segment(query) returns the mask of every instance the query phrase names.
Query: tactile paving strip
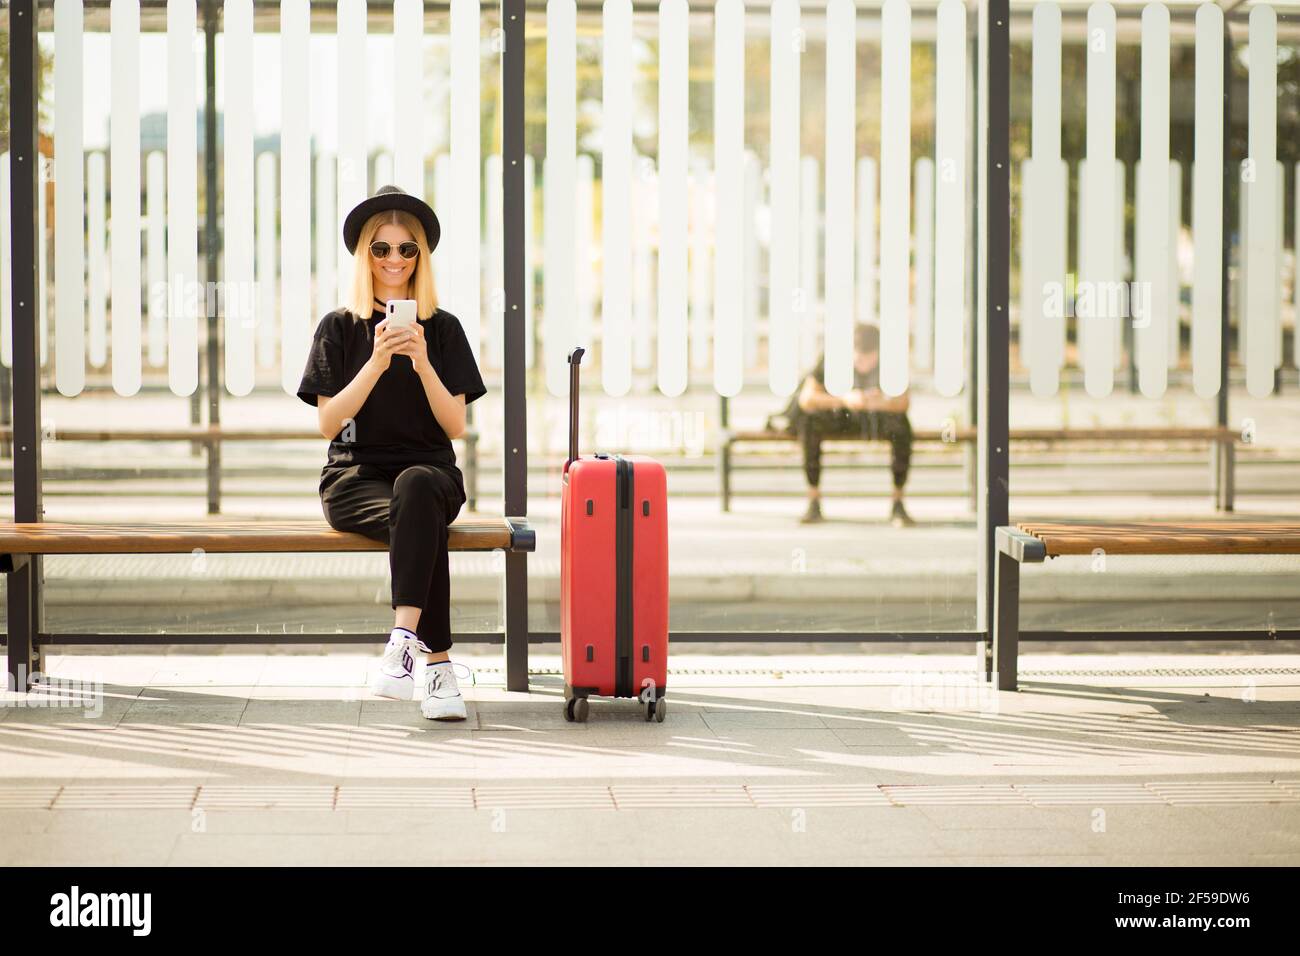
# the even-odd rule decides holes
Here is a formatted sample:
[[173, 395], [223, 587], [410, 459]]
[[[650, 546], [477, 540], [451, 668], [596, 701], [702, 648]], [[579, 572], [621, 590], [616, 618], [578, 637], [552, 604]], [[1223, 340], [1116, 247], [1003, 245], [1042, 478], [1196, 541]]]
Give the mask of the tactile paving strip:
[[1012, 806], [1029, 807], [1122, 805], [1201, 806], [1232, 804], [1300, 804], [1300, 779], [1260, 781], [1190, 781], [925, 785], [832, 783], [728, 785], [709, 784], [519, 785], [420, 787], [364, 785], [300, 785], [296, 786], [71, 784], [63, 786], [0, 786], [0, 814], [7, 810], [173, 810], [246, 811], [434, 809], [525, 810], [588, 809], [620, 810], [711, 807], [773, 808], [798, 807]]

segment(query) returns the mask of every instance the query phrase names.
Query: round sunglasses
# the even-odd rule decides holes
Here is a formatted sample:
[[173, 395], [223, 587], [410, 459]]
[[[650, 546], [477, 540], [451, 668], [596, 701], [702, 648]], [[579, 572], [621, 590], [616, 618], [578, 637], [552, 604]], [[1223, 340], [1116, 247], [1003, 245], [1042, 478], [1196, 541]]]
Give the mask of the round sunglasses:
[[[401, 257], [408, 260], [416, 258], [419, 253], [419, 244], [415, 241], [410, 240], [399, 243], [396, 247]], [[377, 259], [387, 259], [393, 247], [391, 243], [384, 241], [374, 241], [369, 246], [372, 256]]]

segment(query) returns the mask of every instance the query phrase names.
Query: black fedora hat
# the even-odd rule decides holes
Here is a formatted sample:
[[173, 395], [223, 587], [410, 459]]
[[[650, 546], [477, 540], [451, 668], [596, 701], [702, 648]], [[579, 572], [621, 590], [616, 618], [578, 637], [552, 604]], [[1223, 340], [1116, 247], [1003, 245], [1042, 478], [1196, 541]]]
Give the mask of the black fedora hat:
[[373, 195], [357, 204], [346, 216], [343, 227], [343, 239], [349, 253], [354, 254], [363, 225], [373, 214], [394, 209], [409, 212], [423, 224], [430, 253], [436, 248], [440, 238], [440, 225], [435, 213], [426, 202], [395, 185], [386, 185], [380, 187]]

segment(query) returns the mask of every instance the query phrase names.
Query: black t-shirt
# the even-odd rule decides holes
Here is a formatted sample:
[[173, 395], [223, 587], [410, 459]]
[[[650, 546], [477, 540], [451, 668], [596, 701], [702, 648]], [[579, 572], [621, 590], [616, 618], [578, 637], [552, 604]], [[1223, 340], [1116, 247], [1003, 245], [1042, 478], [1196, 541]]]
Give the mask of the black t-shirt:
[[[352, 421], [329, 444], [327, 466], [361, 464], [440, 464], [455, 467], [456, 460], [451, 442], [432, 412], [422, 383], [408, 355], [395, 354]], [[334, 396], [350, 383], [371, 356], [376, 325], [386, 316], [378, 307], [366, 320], [359, 320], [344, 307], [326, 314], [317, 326], [297, 395], [315, 408], [318, 395]], [[421, 320], [431, 365], [451, 395], [464, 394], [467, 405], [487, 393], [469, 342], [458, 317], [439, 308], [430, 318]]]

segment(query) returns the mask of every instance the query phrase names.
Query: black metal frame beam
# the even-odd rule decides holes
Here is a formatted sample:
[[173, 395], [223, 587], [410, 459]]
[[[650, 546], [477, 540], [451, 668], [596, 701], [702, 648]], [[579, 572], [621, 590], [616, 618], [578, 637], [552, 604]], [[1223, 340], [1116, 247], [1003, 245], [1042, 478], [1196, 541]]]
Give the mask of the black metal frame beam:
[[[14, 521], [35, 522], [42, 519], [41, 474], [41, 424], [38, 314], [40, 279], [38, 256], [38, 175], [39, 171], [36, 0], [13, 0], [9, 11], [10, 205], [11, 239], [12, 372]], [[8, 577], [8, 629], [14, 638], [6, 656], [9, 688], [24, 693], [40, 672], [39, 642], [34, 639], [42, 624], [42, 561], [38, 555], [17, 567]]]
[[[274, 634], [224, 633], [58, 633], [40, 633], [41, 646], [79, 647], [86, 646], [157, 645], [209, 646], [214, 645], [374, 645], [375, 633]], [[978, 631], [921, 632], [670, 631], [670, 642], [680, 644], [703, 643], [833, 643], [840, 644], [973, 643], [984, 636]], [[1263, 630], [1257, 629], [1229, 629], [1096, 631], [1043, 629], [1018, 632], [1021, 642], [1092, 643], [1097, 641], [1198, 643], [1203, 642], [1273, 642], [1300, 639], [1300, 629]], [[455, 632], [452, 636], [456, 644], [503, 645], [506, 639], [503, 632]], [[530, 631], [529, 644], [560, 643], [559, 631]]]
[[[525, 345], [525, 205], [524, 180], [525, 84], [524, 0], [502, 0], [500, 9], [503, 43], [501, 75], [504, 303], [503, 329], [504, 343], [503, 395], [504, 413], [504, 515], [514, 517], [527, 516], [527, 435]], [[527, 553], [513, 552], [505, 554], [504, 610], [505, 622], [505, 670], [507, 691], [526, 691], [529, 659]]]
[[983, 190], [983, 202], [976, 201], [982, 222], [982, 274], [984, 285], [977, 304], [978, 350], [978, 514], [977, 626], [984, 632], [983, 651], [985, 679], [992, 679], [994, 665], [991, 639], [995, 604], [996, 528], [1009, 524], [1009, 376], [1010, 184], [1010, 27], [1009, 0], [988, 0], [982, 5], [979, 35], [981, 53], [979, 101], [982, 113], [979, 126], [982, 166], [977, 172], [977, 190]]

